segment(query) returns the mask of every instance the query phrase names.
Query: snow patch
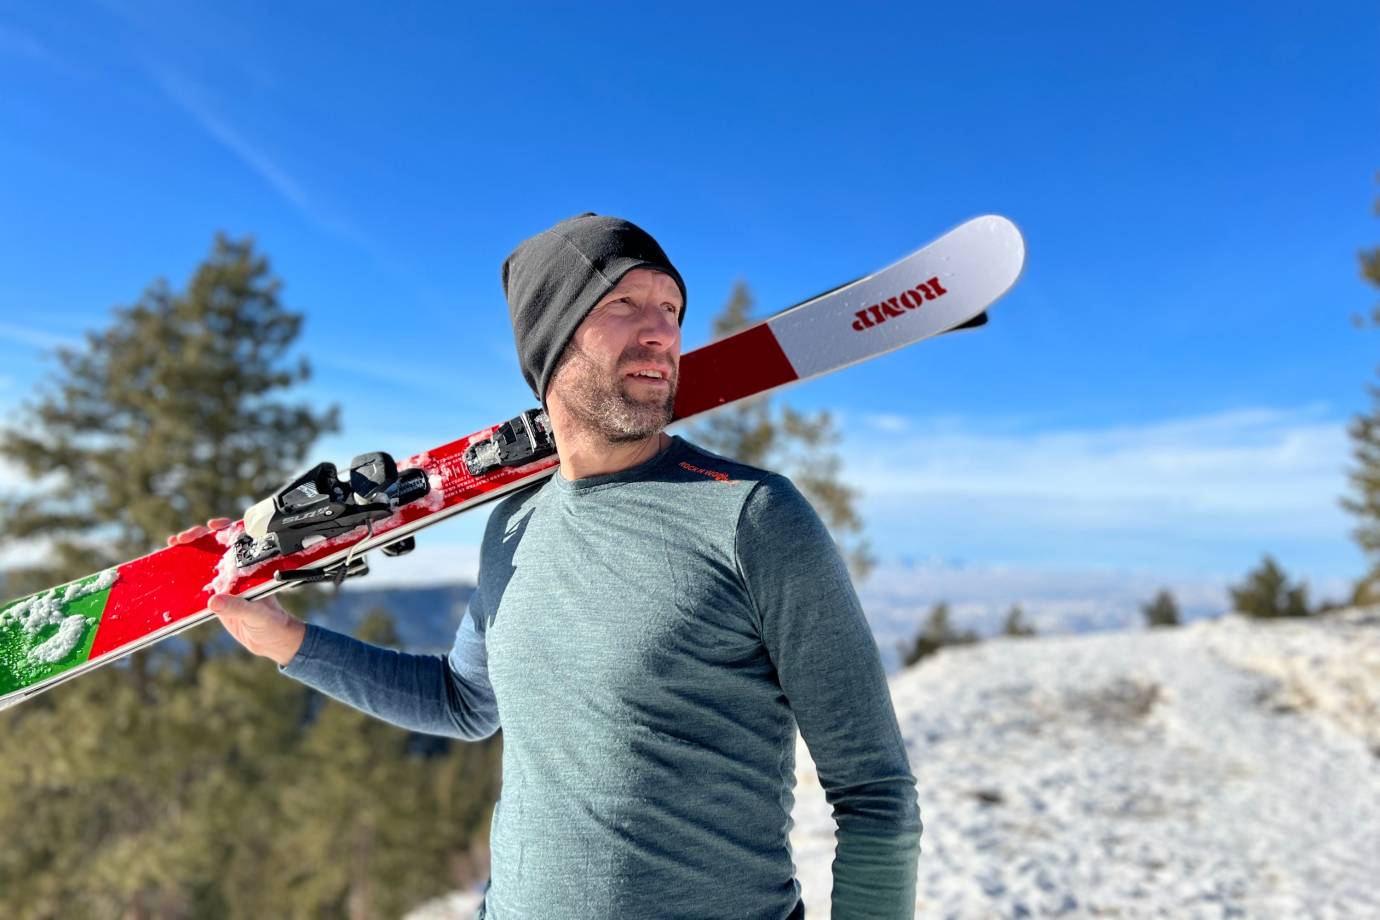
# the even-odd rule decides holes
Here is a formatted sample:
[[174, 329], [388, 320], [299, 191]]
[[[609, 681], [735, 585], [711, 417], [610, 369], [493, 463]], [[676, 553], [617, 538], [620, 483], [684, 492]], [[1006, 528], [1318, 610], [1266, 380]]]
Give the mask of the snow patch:
[[62, 620], [57, 633], [28, 652], [28, 658], [33, 661], [44, 663], [56, 663], [69, 655], [81, 641], [85, 633], [88, 622], [86, 618], [80, 615], [71, 615]]
[[[423, 452], [398, 463], [398, 471], [416, 468], [426, 468], [429, 491], [425, 496], [405, 506], [407, 508], [420, 508], [430, 512], [440, 511], [445, 507], [444, 479], [438, 471], [430, 467], [431, 459], [428, 452]], [[387, 530], [401, 522], [400, 516], [396, 514], [377, 525], [376, 530]]]
[[34, 636], [46, 627], [60, 624], [65, 617], [64, 606], [82, 598], [109, 588], [117, 581], [117, 570], [112, 568], [103, 572], [91, 582], [75, 582], [46, 591], [20, 601], [0, 612], [0, 626], [16, 624], [29, 636]]
[[426, 495], [406, 507], [418, 507], [430, 512], [440, 511], [445, 507], [444, 480], [438, 473], [428, 471], [429, 490]]
[[1375, 639], [1380, 622], [1380, 608], [1341, 611], [1321, 621], [1303, 620], [1258, 621], [1239, 616], [1226, 617], [1211, 629], [1199, 629], [1203, 640], [1225, 663], [1262, 675], [1267, 681], [1256, 703], [1279, 715], [1298, 714], [1319, 717], [1337, 731], [1359, 739], [1380, 758], [1380, 643]]
[[215, 539], [218, 544], [227, 548], [218, 562], [216, 569], [216, 577], [201, 589], [210, 594], [230, 594], [239, 576], [258, 568], [253, 566], [243, 570], [238, 569], [234, 546], [239, 537], [244, 534], [244, 526], [242, 521], [215, 532]]
[[73, 602], [108, 589], [114, 585], [118, 578], [117, 570], [113, 568], [104, 571], [90, 581], [78, 581], [46, 591], [20, 601], [0, 612], [0, 626], [17, 625], [28, 637], [33, 638], [49, 626], [58, 626], [58, 632], [28, 651], [26, 657], [37, 663], [54, 663], [66, 657], [81, 641], [89, 621], [84, 616], [66, 613], [65, 607]]

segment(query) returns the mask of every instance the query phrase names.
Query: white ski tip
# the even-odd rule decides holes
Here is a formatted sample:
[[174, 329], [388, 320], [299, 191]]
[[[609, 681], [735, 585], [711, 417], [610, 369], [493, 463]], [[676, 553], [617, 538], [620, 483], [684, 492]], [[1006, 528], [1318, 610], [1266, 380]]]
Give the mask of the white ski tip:
[[983, 215], [967, 222], [957, 229], [962, 229], [975, 225], [991, 236], [994, 244], [994, 251], [1002, 253], [1005, 257], [1007, 268], [1014, 271], [1007, 289], [1017, 281], [1023, 271], [1026, 254], [1026, 246], [1024, 237], [1017, 225], [1008, 218], [1000, 215]]
[[869, 359], [960, 326], [979, 315], [1013, 286], [1024, 269], [1025, 241], [1013, 221], [998, 215], [987, 215], [967, 221], [934, 242], [874, 274], [767, 321], [799, 379], [804, 380]]

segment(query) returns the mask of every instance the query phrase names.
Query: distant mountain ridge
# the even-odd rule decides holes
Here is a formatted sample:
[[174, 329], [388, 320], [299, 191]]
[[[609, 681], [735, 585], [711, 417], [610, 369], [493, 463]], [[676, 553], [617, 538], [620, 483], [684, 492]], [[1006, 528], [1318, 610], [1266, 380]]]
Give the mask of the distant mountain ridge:
[[353, 635], [368, 614], [377, 609], [386, 610], [392, 617], [404, 650], [417, 653], [444, 653], [451, 647], [454, 635], [476, 586], [465, 584], [442, 585], [412, 588], [369, 588], [352, 586], [347, 582], [340, 592], [329, 598], [323, 606], [311, 612], [308, 618], [310, 622], [334, 631]]

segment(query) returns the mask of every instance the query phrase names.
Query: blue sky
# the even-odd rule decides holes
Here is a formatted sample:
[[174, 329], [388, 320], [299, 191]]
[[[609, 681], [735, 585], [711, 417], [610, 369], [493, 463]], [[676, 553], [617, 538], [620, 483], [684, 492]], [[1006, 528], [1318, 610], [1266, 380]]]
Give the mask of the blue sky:
[[[1363, 568], [1335, 499], [1345, 489], [1346, 419], [1365, 405], [1380, 338], [1350, 325], [1378, 299], [1357, 277], [1355, 252], [1380, 240], [1372, 209], [1380, 166], [1380, 21], [1372, 4], [1163, 4], [1152, 10], [1108, 4], [701, 5], [689, 15], [629, 5], [409, 5], [20, 2], [0, 9], [0, 392], [5, 419], [51, 366], [46, 351], [97, 325], [159, 275], [181, 283], [220, 231], [254, 235], [286, 284], [285, 303], [309, 316], [301, 347], [317, 368], [311, 395], [343, 406], [345, 431], [320, 447], [323, 459], [381, 447], [402, 455], [465, 433], [525, 406], [497, 273], [511, 246], [557, 219], [586, 210], [632, 217], [660, 238], [690, 284], [686, 347], [706, 342], [709, 319], [739, 277], [751, 283], [764, 314], [889, 262], [975, 214], [1002, 212], [1023, 227], [1030, 252], [1025, 276], [982, 331], [921, 345], [789, 392], [795, 405], [834, 410], [847, 427], [847, 476], [862, 488], [871, 537], [884, 558], [898, 563], [1149, 574], [1189, 589], [1237, 575], [1268, 551], [1319, 586], [1335, 586]], [[480, 522], [468, 519], [437, 532], [429, 555], [394, 578], [470, 567]]]

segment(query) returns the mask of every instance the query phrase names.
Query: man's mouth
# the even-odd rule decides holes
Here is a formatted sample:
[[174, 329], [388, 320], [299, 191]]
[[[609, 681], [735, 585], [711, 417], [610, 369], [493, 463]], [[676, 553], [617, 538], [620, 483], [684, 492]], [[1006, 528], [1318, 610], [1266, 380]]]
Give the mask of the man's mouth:
[[660, 368], [641, 368], [625, 374], [629, 378], [643, 382], [652, 383], [668, 383], [670, 375], [668, 371]]

